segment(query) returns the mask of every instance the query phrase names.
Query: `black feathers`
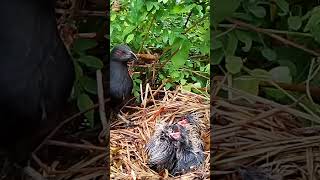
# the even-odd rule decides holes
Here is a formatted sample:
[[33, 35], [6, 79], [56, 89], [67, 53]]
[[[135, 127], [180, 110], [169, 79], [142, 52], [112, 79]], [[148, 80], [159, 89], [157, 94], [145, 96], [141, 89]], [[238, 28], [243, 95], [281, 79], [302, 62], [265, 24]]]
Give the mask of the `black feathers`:
[[16, 151], [15, 158], [20, 158], [25, 159], [27, 154], [35, 147], [49, 130], [55, 127], [58, 112], [60, 112], [70, 95], [74, 79], [74, 69], [72, 61], [58, 33], [53, 0], [45, 1], [33, 0], [29, 1], [15, 0], [5, 1], [0, 7], [0, 14], [1, 22], [4, 28], [0, 28], [0, 82], [1, 86], [0, 91], [0, 115], [1, 119], [0, 134], [0, 143], [2, 147], [9, 148], [12, 153]]
[[119, 45], [115, 47], [114, 47], [112, 51], [111, 50], [110, 65], [110, 90], [109, 94], [111, 98], [111, 106], [116, 112], [119, 111], [126, 101], [128, 97], [130, 97], [132, 91], [133, 85], [132, 79], [131, 78], [128, 72], [128, 69], [127, 62], [131, 60], [136, 60], [137, 58], [136, 56], [127, 45]]
[[156, 130], [150, 141], [146, 146], [146, 150], [150, 158], [149, 161], [149, 166], [153, 169], [159, 172], [166, 169], [173, 175], [183, 174], [197, 168], [203, 164], [204, 158], [203, 145], [200, 137], [200, 133], [198, 127], [198, 122], [194, 120], [193, 116], [187, 116], [186, 118], [176, 123], [170, 125], [163, 123], [157, 125]]

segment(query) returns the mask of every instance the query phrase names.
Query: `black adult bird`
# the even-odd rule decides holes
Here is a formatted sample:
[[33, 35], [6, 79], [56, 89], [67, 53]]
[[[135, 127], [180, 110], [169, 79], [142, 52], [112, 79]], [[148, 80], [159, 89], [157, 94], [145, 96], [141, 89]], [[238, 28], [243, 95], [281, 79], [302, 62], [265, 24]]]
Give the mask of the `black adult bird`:
[[59, 113], [63, 108], [67, 100], [70, 95], [74, 79], [74, 69], [72, 60], [59, 36], [55, 14], [55, 0], [31, 0], [27, 1], [21, 0], [11, 0], [9, 1], [3, 1], [0, 7], [0, 20], [3, 28], [0, 28], [0, 84], [2, 85], [0, 89], [0, 147], [9, 151], [16, 160], [24, 164], [29, 157], [30, 153], [41, 141], [48, 132], [56, 126]]
[[110, 63], [110, 90], [111, 106], [113, 110], [117, 113], [118, 113], [121, 108], [126, 102], [129, 97], [130, 97], [133, 87], [133, 82], [129, 74], [128, 69], [127, 62], [131, 60], [137, 60], [136, 56], [127, 45], [118, 45], [113, 48], [111, 52]]

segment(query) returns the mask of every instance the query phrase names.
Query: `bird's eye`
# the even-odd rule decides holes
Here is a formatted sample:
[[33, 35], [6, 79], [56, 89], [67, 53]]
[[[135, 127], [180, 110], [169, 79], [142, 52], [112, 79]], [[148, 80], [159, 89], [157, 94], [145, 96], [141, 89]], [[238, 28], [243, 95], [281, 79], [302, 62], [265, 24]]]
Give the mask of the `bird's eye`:
[[121, 50], [117, 50], [115, 54], [119, 57], [121, 57], [125, 55], [125, 52]]

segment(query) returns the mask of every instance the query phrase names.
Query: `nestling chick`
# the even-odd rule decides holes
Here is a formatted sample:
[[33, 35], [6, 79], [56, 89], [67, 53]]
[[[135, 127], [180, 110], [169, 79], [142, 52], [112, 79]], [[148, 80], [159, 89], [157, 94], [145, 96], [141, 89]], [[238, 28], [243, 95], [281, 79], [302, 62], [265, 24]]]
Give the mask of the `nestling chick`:
[[183, 174], [189, 171], [197, 168], [203, 163], [204, 159], [204, 154], [203, 149], [204, 151], [203, 143], [201, 139], [200, 128], [199, 130], [200, 125], [198, 121], [198, 119], [191, 115], [189, 115], [177, 123], [183, 127], [181, 133], [183, 134], [178, 142], [176, 154], [177, 159], [177, 163], [175, 167], [172, 172], [173, 175]]
[[158, 124], [157, 124], [155, 132], [153, 136], [149, 142], [146, 147], [146, 150], [149, 155], [150, 158], [148, 163], [151, 168], [157, 171], [161, 171], [165, 169], [171, 170], [174, 166], [174, 162], [176, 161], [175, 156], [176, 147], [175, 143], [176, 143], [175, 139], [177, 139], [181, 138], [180, 135], [179, 129], [180, 127], [176, 125], [168, 125], [164, 123], [160, 123]]
[[204, 159], [203, 146], [197, 126], [190, 122], [197, 122], [190, 116], [188, 116], [177, 123], [169, 125], [165, 124], [161, 124], [157, 125], [156, 130], [153, 136], [147, 146], [146, 150], [150, 157], [149, 162], [150, 167], [158, 172], [167, 169], [171, 175], [178, 175], [186, 173], [190, 171], [199, 167], [203, 163]]

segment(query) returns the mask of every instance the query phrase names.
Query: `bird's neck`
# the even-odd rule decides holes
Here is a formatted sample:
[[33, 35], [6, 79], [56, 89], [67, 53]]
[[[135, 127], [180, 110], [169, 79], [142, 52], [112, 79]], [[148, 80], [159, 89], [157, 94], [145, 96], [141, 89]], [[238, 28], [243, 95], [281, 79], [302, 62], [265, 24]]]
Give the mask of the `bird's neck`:
[[112, 60], [112, 58], [110, 62], [113, 64], [118, 64], [125, 65], [127, 68], [127, 62], [126, 61], [122, 61]]
[[113, 71], [122, 71], [120, 70], [124, 71], [127, 71], [128, 69], [127, 63], [122, 61], [111, 61], [110, 64], [110, 70]]

